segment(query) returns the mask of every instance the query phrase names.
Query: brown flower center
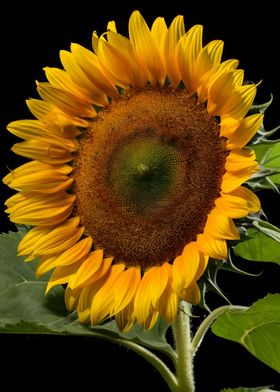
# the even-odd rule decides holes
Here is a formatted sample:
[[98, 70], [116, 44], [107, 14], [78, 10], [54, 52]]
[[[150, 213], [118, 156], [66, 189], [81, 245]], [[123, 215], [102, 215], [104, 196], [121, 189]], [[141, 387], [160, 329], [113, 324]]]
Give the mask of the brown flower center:
[[214, 201], [219, 195], [226, 155], [225, 144], [219, 136], [219, 126], [214, 118], [209, 117], [204, 105], [198, 105], [195, 98], [189, 96], [185, 91], [162, 90], [148, 88], [123, 94], [120, 99], [98, 114], [89, 131], [82, 137], [75, 161], [73, 174], [75, 182], [74, 191], [77, 196], [75, 212], [81, 217], [81, 224], [84, 225], [98, 247], [102, 247], [108, 255], [112, 255], [118, 260], [122, 260], [128, 265], [139, 265], [144, 268], [172, 260], [181, 253], [185, 245], [196, 238], [203, 230], [208, 214], [214, 206]]

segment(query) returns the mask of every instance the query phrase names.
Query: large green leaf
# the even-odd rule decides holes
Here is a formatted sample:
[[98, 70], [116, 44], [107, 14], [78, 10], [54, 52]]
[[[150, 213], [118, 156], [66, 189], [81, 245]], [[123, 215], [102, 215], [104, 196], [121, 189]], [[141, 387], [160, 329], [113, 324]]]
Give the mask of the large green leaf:
[[251, 187], [255, 189], [270, 189], [268, 188], [276, 189], [280, 184], [280, 140], [268, 141], [268, 140], [258, 144], [249, 145], [255, 151], [257, 160], [260, 164], [262, 169], [259, 173], [255, 174], [248, 182]]
[[235, 255], [236, 255], [248, 260], [268, 262], [274, 262], [280, 265], [280, 243], [274, 239], [270, 236], [254, 228], [250, 228], [247, 233], [248, 237], [243, 241], [239, 243], [235, 246], [233, 248]]
[[112, 340], [121, 339], [129, 340], [151, 348], [159, 350], [170, 356], [174, 355], [171, 347], [167, 342], [165, 336], [168, 326], [162, 319], [159, 319], [153, 330], [148, 332], [143, 330], [139, 325], [135, 325], [128, 333], [123, 333], [119, 331], [115, 322], [111, 321], [99, 326], [93, 327], [81, 325], [78, 320], [75, 312], [69, 314], [66, 309], [64, 303], [64, 290], [62, 286], [55, 287], [46, 297], [45, 293], [48, 277], [48, 275], [36, 280], [35, 274], [36, 262], [25, 263], [22, 257], [17, 257], [17, 248], [20, 240], [26, 231], [23, 227], [16, 233], [12, 232], [0, 235], [0, 332], [9, 333], [48, 334], [53, 334], [97, 336]]
[[280, 294], [269, 295], [253, 304], [247, 311], [228, 311], [219, 316], [212, 326], [212, 332], [218, 336], [241, 344], [253, 355], [266, 364], [280, 373]]
[[173, 356], [173, 350], [166, 340], [165, 336], [169, 325], [165, 323], [163, 319], [159, 318], [156, 324], [152, 330], [148, 331], [144, 330], [139, 324], [135, 324], [135, 326], [127, 333], [123, 333], [119, 331], [117, 326], [115, 322], [113, 321], [108, 322], [100, 326], [91, 327], [94, 331], [98, 331], [107, 334], [109, 333], [113, 335], [110, 336], [116, 336], [124, 339], [128, 339], [136, 343], [138, 343], [147, 347], [155, 349], [165, 353], [166, 355]]
[[65, 333], [70, 332], [80, 334], [86, 332], [90, 333], [87, 328], [82, 326], [75, 321], [74, 314], [68, 314], [64, 305], [64, 290], [61, 286], [54, 288], [48, 296], [44, 296], [48, 277], [48, 275], [36, 280], [35, 273], [36, 263], [25, 263], [22, 257], [17, 257], [17, 249], [19, 241], [26, 232], [23, 227], [16, 233], [12, 232], [0, 235], [0, 332], [27, 333]]
[[280, 229], [277, 227], [273, 225], [268, 222], [260, 220], [254, 220], [252, 223], [257, 229], [270, 237], [276, 241], [280, 243]]
[[275, 390], [270, 389], [270, 386], [265, 386], [263, 387], [248, 388], [244, 387], [234, 388], [235, 389], [229, 388], [224, 389], [220, 392], [278, 392]]
[[280, 169], [280, 141], [278, 140], [274, 140], [272, 141], [268, 141], [250, 146], [250, 149], [251, 148], [255, 151], [257, 160], [265, 167], [268, 168], [273, 168]]

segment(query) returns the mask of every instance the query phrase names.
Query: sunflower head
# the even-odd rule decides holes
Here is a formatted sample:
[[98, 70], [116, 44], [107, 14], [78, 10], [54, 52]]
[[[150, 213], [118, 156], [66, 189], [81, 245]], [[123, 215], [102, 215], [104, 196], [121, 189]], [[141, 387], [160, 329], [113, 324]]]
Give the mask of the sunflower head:
[[157, 18], [150, 29], [139, 12], [135, 10], [129, 19], [129, 39], [118, 34], [113, 21], [108, 24], [108, 31], [100, 37], [93, 33], [93, 52], [76, 44], [71, 44], [71, 51], [61, 51], [61, 61], [64, 69], [46, 68], [47, 83], [38, 83], [38, 90], [41, 100], [33, 99], [28, 101], [28, 107], [37, 119], [14, 121], [7, 129], [24, 140], [14, 145], [13, 151], [32, 160], [10, 172], [3, 181], [18, 192], [5, 202], [12, 222], [33, 226], [19, 244], [19, 255], [26, 255], [26, 261], [40, 259], [37, 269], [37, 276], [53, 270], [47, 289], [59, 284], [66, 284], [65, 299], [69, 311], [77, 308], [80, 322], [98, 324], [109, 317], [114, 317], [120, 329], [127, 331], [137, 321], [147, 329], [152, 328], [160, 314], [170, 324], [176, 319], [179, 300], [183, 299], [193, 304], [200, 302], [200, 293], [197, 282], [206, 268], [209, 258], [227, 259], [227, 240], [239, 239], [239, 232], [233, 220], [260, 210], [259, 200], [246, 186], [242, 186], [258, 169], [254, 152], [245, 147], [261, 126], [262, 114], [247, 115], [256, 94], [256, 84], [243, 84], [244, 72], [238, 68], [238, 60], [221, 61], [223, 42], [218, 40], [202, 46], [202, 26], [196, 25], [186, 32], [182, 16], [177, 16], [168, 28], [163, 18]]

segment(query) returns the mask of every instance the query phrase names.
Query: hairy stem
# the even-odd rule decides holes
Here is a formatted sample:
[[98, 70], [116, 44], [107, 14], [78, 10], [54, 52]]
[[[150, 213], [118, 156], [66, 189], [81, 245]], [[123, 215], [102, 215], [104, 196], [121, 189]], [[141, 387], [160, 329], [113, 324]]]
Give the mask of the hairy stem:
[[176, 350], [178, 357], [176, 369], [177, 376], [178, 382], [178, 392], [194, 392], [195, 390], [194, 376], [193, 365], [193, 349], [191, 340], [190, 311], [190, 306], [185, 301], [181, 301], [178, 313], [177, 318], [173, 326], [173, 333], [175, 341]]
[[220, 307], [211, 312], [200, 325], [198, 329], [197, 330], [192, 342], [193, 354], [194, 355], [199, 347], [205, 335], [205, 334], [214, 321], [222, 314], [227, 311], [244, 311], [248, 309], [247, 307], [234, 305], [226, 305], [221, 307]]
[[160, 359], [153, 353], [149, 350], [133, 342], [127, 340], [121, 339], [115, 339], [115, 342], [117, 342], [121, 344], [121, 345], [130, 349], [141, 356], [157, 369], [160, 374], [164, 379], [172, 392], [177, 392], [179, 391], [178, 387], [178, 383], [176, 378], [174, 375], [161, 359]]

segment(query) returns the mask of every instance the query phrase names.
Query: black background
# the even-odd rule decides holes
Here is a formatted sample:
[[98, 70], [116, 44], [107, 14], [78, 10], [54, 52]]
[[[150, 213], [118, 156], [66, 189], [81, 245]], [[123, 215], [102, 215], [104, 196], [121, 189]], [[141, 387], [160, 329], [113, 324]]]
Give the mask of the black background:
[[[11, 2], [2, 7], [0, 20], [1, 36], [1, 74], [0, 137], [1, 177], [8, 172], [7, 167], [14, 168], [24, 161], [8, 151], [16, 139], [5, 131], [6, 123], [23, 118], [31, 118], [24, 102], [29, 97], [37, 98], [35, 80], [45, 80], [42, 68], [46, 66], [59, 66], [59, 49], [69, 50], [70, 42], [76, 42], [90, 48], [92, 31], [96, 29], [100, 35], [104, 31], [108, 20], [116, 20], [120, 33], [127, 34], [128, 17], [134, 9], [139, 9], [150, 25], [156, 16], [165, 16], [168, 25], [177, 14], [184, 14], [187, 27], [200, 23], [204, 25], [204, 40], [221, 39], [225, 41], [224, 59], [237, 57], [240, 61], [240, 67], [245, 69], [247, 79], [261, 83], [257, 99], [261, 102], [267, 101], [271, 91], [275, 97], [272, 106], [268, 111], [265, 122], [267, 129], [275, 127], [280, 121], [279, 32], [278, 11], [274, 1], [263, 2], [261, 6], [252, 1], [234, 2], [201, 2], [173, 0], [167, 3], [156, 3], [152, 1], [127, 2], [92, 2], [78, 1], [73, 3], [29, 2], [19, 5]], [[74, 337], [1, 335], [0, 340], [1, 348], [0, 355], [1, 383], [7, 382], [10, 390], [27, 387], [31, 391], [40, 390], [44, 387], [57, 390], [73, 389], [99, 391], [121, 390], [126, 391], [156, 390], [164, 392], [169, 391], [156, 371], [141, 358], [116, 345], [93, 339]], [[223, 387], [252, 386], [271, 384], [280, 390], [279, 375], [252, 357], [239, 345], [219, 339], [209, 333], [196, 357], [195, 366], [198, 392], [217, 392]], [[245, 270], [264, 273], [258, 278], [241, 277], [224, 273], [220, 275], [219, 284], [229, 295], [233, 303], [247, 305], [271, 292], [279, 292], [279, 267], [272, 264], [261, 264], [237, 261]], [[263, 191], [259, 193], [265, 211], [271, 223], [279, 224], [276, 207], [279, 203], [279, 197], [273, 192]], [[11, 193], [1, 184], [1, 230], [14, 229], [3, 213], [3, 202]], [[208, 298], [213, 306], [221, 302], [214, 296]], [[38, 387], [37, 378], [41, 380]]]

